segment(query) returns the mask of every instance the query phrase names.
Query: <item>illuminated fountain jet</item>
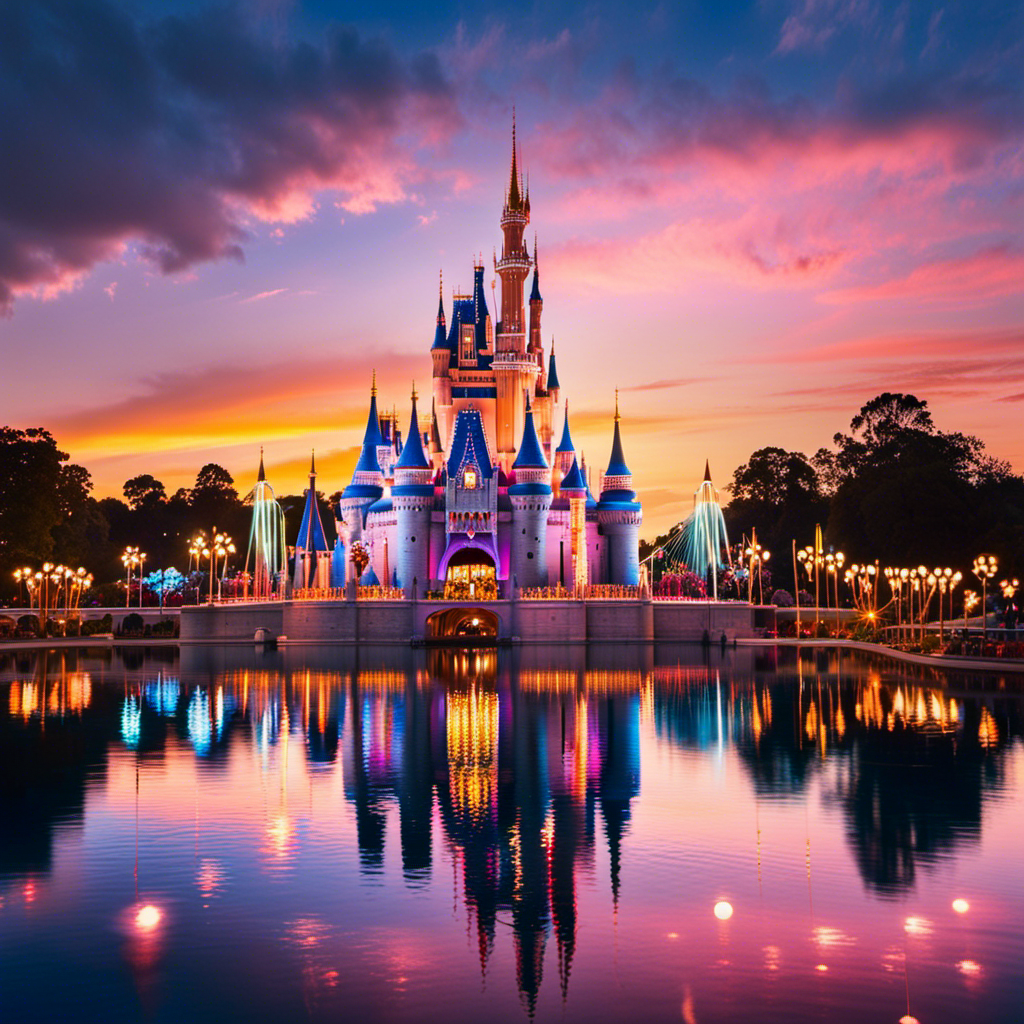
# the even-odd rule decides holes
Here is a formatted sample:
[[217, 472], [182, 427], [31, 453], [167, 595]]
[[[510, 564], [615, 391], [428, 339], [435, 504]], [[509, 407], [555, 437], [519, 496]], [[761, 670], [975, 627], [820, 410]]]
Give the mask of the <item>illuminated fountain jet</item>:
[[717, 601], [717, 570], [726, 566], [728, 557], [728, 541], [725, 522], [719, 501], [719, 495], [712, 485], [709, 466], [706, 461], [704, 478], [694, 497], [694, 510], [683, 523], [682, 534], [683, 559], [690, 570], [705, 580], [711, 568], [712, 596]]
[[286, 566], [284, 515], [272, 488], [266, 480], [262, 450], [257, 483], [253, 490], [253, 513], [246, 564], [246, 573], [251, 574], [253, 599], [265, 600], [274, 596], [282, 573]]

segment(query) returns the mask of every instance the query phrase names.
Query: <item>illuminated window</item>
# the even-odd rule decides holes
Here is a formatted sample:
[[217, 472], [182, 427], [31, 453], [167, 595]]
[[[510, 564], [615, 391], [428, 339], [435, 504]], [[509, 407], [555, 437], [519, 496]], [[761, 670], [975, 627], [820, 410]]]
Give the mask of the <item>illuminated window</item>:
[[475, 489], [477, 486], [477, 473], [475, 468], [469, 467], [464, 471], [464, 489]]

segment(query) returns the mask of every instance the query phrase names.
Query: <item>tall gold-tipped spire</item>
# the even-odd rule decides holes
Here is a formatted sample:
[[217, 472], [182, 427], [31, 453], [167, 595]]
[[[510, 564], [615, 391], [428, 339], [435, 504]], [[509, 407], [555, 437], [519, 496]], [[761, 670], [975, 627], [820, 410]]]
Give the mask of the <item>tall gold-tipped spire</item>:
[[376, 397], [377, 393], [376, 374], [375, 367], [372, 371], [371, 397]]
[[513, 210], [521, 210], [523, 203], [518, 176], [517, 158], [516, 119], [515, 108], [513, 106], [512, 139], [512, 150], [510, 180], [508, 196], [508, 207]]
[[615, 390], [615, 412], [614, 419], [617, 424], [620, 420], [619, 405], [619, 390], [617, 387]]

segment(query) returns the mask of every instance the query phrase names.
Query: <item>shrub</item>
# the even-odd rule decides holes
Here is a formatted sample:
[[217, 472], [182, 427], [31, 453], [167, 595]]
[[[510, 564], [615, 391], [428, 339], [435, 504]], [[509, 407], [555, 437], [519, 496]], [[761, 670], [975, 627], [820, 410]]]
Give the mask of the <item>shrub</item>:
[[178, 635], [178, 620], [169, 618], [158, 621], [152, 627], [151, 635], [155, 637], [173, 637]]
[[940, 643], [938, 636], [931, 634], [926, 634], [921, 643], [921, 647], [922, 653], [929, 654], [935, 653], [938, 650]]
[[124, 618], [121, 627], [121, 631], [123, 635], [132, 636], [140, 636], [144, 634], [145, 622], [142, 616], [137, 613], [131, 613]]
[[17, 622], [18, 635], [23, 636], [38, 637], [40, 631], [38, 617], [34, 615], [26, 615], [20, 616]]
[[794, 606], [794, 600], [791, 594], [787, 590], [779, 589], [772, 594], [771, 603], [778, 607], [789, 608]]
[[17, 629], [17, 622], [12, 618], [5, 616], [0, 616], [0, 637], [13, 637]]

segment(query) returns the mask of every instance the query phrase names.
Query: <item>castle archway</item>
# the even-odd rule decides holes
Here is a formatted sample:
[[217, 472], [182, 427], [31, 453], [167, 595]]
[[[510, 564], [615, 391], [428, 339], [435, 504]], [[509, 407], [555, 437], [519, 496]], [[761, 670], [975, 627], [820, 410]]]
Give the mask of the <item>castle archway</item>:
[[475, 546], [464, 546], [453, 553], [447, 561], [444, 580], [444, 597], [449, 600], [495, 600], [498, 596], [495, 560], [489, 551]]
[[499, 620], [497, 615], [483, 608], [471, 608], [459, 607], [444, 610], [433, 614], [427, 619], [428, 635], [433, 638], [458, 638], [463, 637], [467, 640], [486, 637], [497, 637], [499, 633]]

